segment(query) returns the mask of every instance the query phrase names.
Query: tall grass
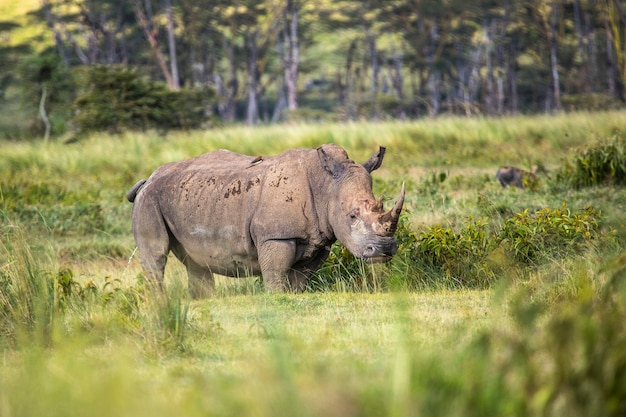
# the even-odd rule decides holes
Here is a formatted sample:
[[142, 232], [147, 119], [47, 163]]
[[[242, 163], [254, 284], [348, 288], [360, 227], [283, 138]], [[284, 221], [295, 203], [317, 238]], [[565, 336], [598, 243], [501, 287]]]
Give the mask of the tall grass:
[[[157, 166], [219, 148], [226, 148], [254, 155], [270, 155], [291, 147], [314, 147], [326, 142], [334, 142], [344, 146], [356, 161], [365, 161], [379, 144], [389, 147], [383, 167], [374, 173], [375, 192], [389, 200], [394, 199], [401, 182], [406, 182], [408, 190], [404, 209], [410, 212], [410, 220], [420, 234], [437, 225], [454, 232], [471, 217], [478, 219], [494, 214], [485, 212], [485, 201], [492, 205], [501, 221], [520, 212], [558, 206], [566, 199], [574, 209], [590, 205], [589, 191], [577, 192], [549, 172], [533, 192], [502, 191], [493, 178], [497, 166], [508, 164], [529, 165], [536, 162], [555, 172], [571, 154], [569, 149], [589, 147], [599, 136], [615, 134], [626, 119], [624, 111], [592, 114], [585, 113], [494, 119], [448, 118], [410, 122], [356, 123], [327, 125], [301, 124], [254, 128], [238, 126], [199, 132], [177, 133], [161, 136], [150, 133], [129, 133], [118, 136], [94, 135], [79, 143], [65, 144], [54, 141], [42, 147], [29, 143], [4, 142], [0, 161], [0, 209], [25, 225], [30, 233], [50, 237], [56, 247], [59, 262], [72, 264], [127, 259], [134, 247], [130, 226], [131, 205], [124, 201], [124, 194], [136, 180], [147, 177]], [[617, 228], [623, 218], [612, 209], [624, 199], [623, 193], [609, 193], [593, 206], [602, 211]], [[364, 270], [355, 272], [352, 284], [371, 274]], [[426, 264], [412, 275], [432, 275]]]
[[[418, 415], [441, 416], [504, 415], [623, 415], [626, 393], [624, 260], [626, 191], [617, 183], [575, 188], [553, 175], [574, 146], [581, 150], [596, 142], [596, 136], [611, 137], [625, 123], [626, 113], [609, 113], [487, 119], [445, 119], [403, 123], [237, 127], [159, 137], [150, 133], [115, 136], [96, 135], [76, 144], [1, 143], [0, 170], [0, 414], [27, 416], [76, 414], [129, 416], [272, 415]], [[338, 244], [306, 294], [266, 294], [258, 278], [219, 278], [215, 298], [191, 302], [185, 292], [183, 268], [174, 261], [168, 264], [166, 292], [152, 293], [143, 281], [130, 230], [130, 204], [124, 201], [125, 190], [161, 164], [221, 147], [264, 156], [297, 146], [312, 147], [329, 141], [344, 145], [355, 160], [364, 161], [380, 144], [388, 147], [385, 164], [374, 175], [375, 192], [393, 200], [403, 180], [409, 187], [398, 235], [400, 250], [389, 264], [371, 266], [359, 262]], [[498, 165], [542, 163], [549, 169], [535, 190], [502, 189], [493, 178]]]
[[190, 329], [184, 351], [171, 347], [153, 351], [152, 342], [132, 334], [112, 334], [100, 343], [77, 335], [59, 340], [53, 349], [44, 350], [24, 344], [16, 351], [5, 352], [0, 388], [3, 410], [11, 415], [65, 415], [78, 412], [93, 415], [227, 415], [238, 414], [266, 416], [285, 414], [336, 416], [355, 415], [371, 416], [388, 415], [468, 416], [513, 414], [524, 416], [567, 415], [622, 415], [626, 383], [623, 378], [626, 362], [621, 348], [626, 339], [623, 323], [625, 302], [623, 285], [624, 257], [603, 270], [569, 271], [579, 291], [567, 295], [536, 297], [525, 287], [510, 287], [489, 305], [490, 295], [458, 291], [429, 294], [362, 295], [357, 297], [349, 294], [265, 295], [254, 297], [227, 297], [212, 301], [212, 309], [220, 325], [207, 332]]
[[19, 226], [11, 224], [0, 229], [0, 343], [5, 342], [14, 343], [19, 339], [30, 340], [38, 345], [47, 346], [51, 344], [53, 327], [56, 316], [54, 277], [49, 270], [42, 268], [42, 257], [46, 258], [46, 254], [34, 253], [33, 249], [26, 242], [26, 238]]

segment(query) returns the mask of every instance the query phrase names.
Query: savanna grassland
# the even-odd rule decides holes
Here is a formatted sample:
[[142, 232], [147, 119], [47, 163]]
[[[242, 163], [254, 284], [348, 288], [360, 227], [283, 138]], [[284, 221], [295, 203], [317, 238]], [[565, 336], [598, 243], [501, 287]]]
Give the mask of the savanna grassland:
[[[0, 416], [114, 415], [118, 416], [283, 415], [364, 416], [619, 415], [626, 414], [626, 294], [623, 284], [626, 266], [625, 111], [490, 119], [445, 118], [412, 122], [286, 125], [255, 128], [235, 127], [162, 135], [155, 132], [95, 135], [76, 143], [0, 142]], [[398, 231], [400, 250], [389, 265], [363, 266], [338, 245], [304, 294], [267, 294], [259, 278], [219, 278], [215, 297], [191, 302], [186, 295], [184, 271], [174, 258], [168, 263], [166, 293], [151, 294], [143, 278], [130, 227], [131, 204], [124, 200], [127, 189], [161, 165], [222, 147], [251, 155], [271, 155], [291, 147], [314, 147], [330, 142], [344, 146], [355, 161], [365, 161], [380, 145], [388, 147], [383, 167], [373, 173], [375, 194], [385, 196], [386, 205], [396, 198], [401, 183], [406, 182], [405, 213]], [[500, 165], [537, 166], [537, 177], [527, 176], [525, 189], [500, 187], [494, 175]]]

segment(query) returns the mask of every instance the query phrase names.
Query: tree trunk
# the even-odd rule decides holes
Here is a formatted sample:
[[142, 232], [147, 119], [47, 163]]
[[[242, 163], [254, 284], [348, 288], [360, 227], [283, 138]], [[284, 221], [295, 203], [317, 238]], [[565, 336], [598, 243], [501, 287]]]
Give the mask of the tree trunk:
[[437, 69], [433, 69], [429, 72], [428, 79], [429, 101], [430, 106], [429, 109], [429, 114], [432, 118], [440, 114], [441, 101], [441, 72]]
[[170, 63], [172, 81], [171, 88], [172, 90], [176, 91], [180, 89], [180, 82], [178, 70], [176, 48], [176, 43], [174, 29], [174, 22], [172, 9], [171, 0], [165, 0], [165, 4], [167, 20], [167, 32]]
[[376, 42], [376, 35], [372, 33], [368, 33], [366, 37], [368, 46], [371, 69], [371, 89], [372, 97], [375, 101], [377, 95], [379, 91], [379, 79], [380, 67], [378, 57], [378, 52]]
[[45, 103], [47, 95], [47, 89], [44, 84], [42, 87], [42, 93], [39, 106], [40, 115], [45, 126], [44, 138], [44, 142], [48, 143], [51, 129], [51, 124], [47, 115], [45, 108]]
[[581, 9], [580, 0], [574, 0], [574, 25], [576, 33], [578, 54], [582, 64], [582, 73], [581, 82], [582, 80], [581, 90], [586, 93], [590, 93], [592, 91], [593, 81], [590, 77], [589, 64], [584, 46], [585, 38], [583, 27], [582, 13]]
[[591, 13], [587, 11], [584, 15], [584, 26], [585, 40], [587, 47], [587, 59], [589, 71], [589, 75], [588, 75], [592, 91], [597, 91], [598, 85], [596, 74], [597, 67], [593, 64], [597, 61], [597, 48], [595, 40], [595, 32], [592, 28], [592, 18]]
[[247, 94], [246, 124], [253, 125], [257, 123], [259, 119], [258, 104], [258, 77], [259, 73], [258, 62], [258, 30], [254, 30], [247, 34], [246, 38], [248, 49], [248, 71]]
[[487, 45], [486, 56], [486, 74], [485, 97], [485, 113], [488, 115], [494, 115], [494, 98], [495, 84], [492, 55], [491, 51], [493, 50], [493, 39], [491, 27], [484, 23], [483, 28], [485, 35]]
[[396, 96], [399, 101], [404, 101], [404, 96], [402, 88], [403, 84], [402, 67], [402, 56], [394, 49], [393, 54], [392, 52], [393, 69], [391, 72], [392, 85], [395, 92]]
[[153, 26], [151, 20], [147, 17], [143, 7], [140, 3], [140, 0], [130, 0], [137, 20], [145, 36], [148, 41], [152, 51], [154, 54], [158, 65], [162, 73], [166, 80], [167, 84], [170, 89], [174, 89], [174, 81], [167, 65], [166, 60], [161, 51], [155, 30], [151, 27]]
[[[607, 55], [610, 55], [610, 63], [614, 87], [614, 96], [618, 98], [622, 101], [625, 101], [625, 96], [624, 85], [626, 82], [626, 29], [626, 10], [623, 4], [618, 0], [608, 0], [607, 5], [605, 24], [607, 35]], [[609, 39], [612, 46], [611, 48], [608, 44]]]
[[63, 43], [62, 36], [56, 25], [55, 19], [51, 9], [50, 0], [42, 0], [42, 7], [44, 11], [48, 27], [53, 31], [54, 38], [56, 47], [59, 55], [65, 67], [69, 67], [69, 57], [66, 49]]
[[277, 123], [280, 121], [282, 113], [287, 107], [287, 101], [285, 91], [285, 89], [281, 88], [278, 93], [279, 95], [278, 100], [274, 109], [271, 121], [273, 123]]
[[236, 98], [238, 94], [239, 86], [237, 75], [236, 59], [233, 42], [224, 37], [224, 49], [228, 64], [228, 79], [225, 89], [219, 76], [215, 79], [220, 82], [216, 84], [217, 93], [219, 98], [218, 103], [218, 109], [222, 118], [226, 122], [232, 122], [235, 120], [236, 112]]
[[356, 42], [357, 41], [353, 40], [350, 45], [347, 54], [345, 68], [345, 82], [341, 82], [341, 76], [342, 75], [338, 74], [338, 97], [340, 105], [348, 107], [350, 103], [349, 102], [349, 93], [352, 82], [352, 66], [353, 62], [354, 54], [356, 50]]
[[286, 92], [287, 108], [293, 110], [298, 109], [297, 84], [298, 77], [299, 55], [298, 21], [299, 5], [297, 0], [287, 0], [287, 6], [285, 11], [284, 43], [284, 75]]
[[557, 36], [558, 14], [559, 11], [557, 1], [553, 1], [551, 5], [550, 16], [550, 43], [549, 47], [550, 51], [550, 62], [553, 85], [553, 90], [554, 106], [557, 110], [561, 110], [561, 98], [559, 74], [558, 69], [557, 46]]
[[499, 115], [506, 113], [506, 97], [512, 95], [507, 90], [509, 85], [508, 80], [509, 75], [508, 70], [505, 43], [510, 21], [510, 9], [511, 7], [510, 0], [505, 0], [504, 5], [503, 16], [500, 22], [500, 28], [497, 35], [496, 42], [496, 53], [498, 69], [497, 74], [497, 85], [498, 89], [497, 104], [497, 110]]
[[607, 52], [607, 80], [608, 94], [613, 97], [618, 97], [616, 83], [616, 72], [615, 57], [613, 51], [613, 47], [614, 43], [613, 38], [613, 33], [609, 21], [608, 16], [605, 20], [606, 46]]

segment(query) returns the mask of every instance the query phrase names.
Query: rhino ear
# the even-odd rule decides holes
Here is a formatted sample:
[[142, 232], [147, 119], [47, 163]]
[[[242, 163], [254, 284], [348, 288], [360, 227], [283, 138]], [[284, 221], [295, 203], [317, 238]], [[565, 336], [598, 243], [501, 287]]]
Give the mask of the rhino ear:
[[379, 168], [382, 164], [386, 149], [385, 147], [380, 146], [378, 152], [377, 152], [367, 161], [363, 164], [363, 165], [367, 171], [371, 173], [373, 171]]
[[343, 164], [333, 158], [329, 155], [320, 147], [317, 150], [321, 163], [324, 169], [333, 175], [334, 178], [338, 178], [342, 175], [345, 170], [345, 168]]

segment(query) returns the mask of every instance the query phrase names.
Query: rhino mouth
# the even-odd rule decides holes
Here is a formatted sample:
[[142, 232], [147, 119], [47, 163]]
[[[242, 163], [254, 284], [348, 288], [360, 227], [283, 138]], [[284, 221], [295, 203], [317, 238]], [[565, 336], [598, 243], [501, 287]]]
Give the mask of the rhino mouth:
[[390, 255], [386, 255], [381, 255], [369, 257], [363, 257], [362, 260], [369, 264], [385, 263], [389, 262], [392, 258], [394, 256]]
[[369, 245], [364, 251], [361, 258], [368, 263], [384, 263], [390, 261], [393, 256], [396, 252], [398, 248], [398, 244], [394, 240], [384, 245]]

